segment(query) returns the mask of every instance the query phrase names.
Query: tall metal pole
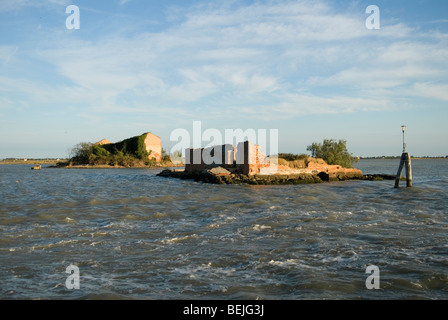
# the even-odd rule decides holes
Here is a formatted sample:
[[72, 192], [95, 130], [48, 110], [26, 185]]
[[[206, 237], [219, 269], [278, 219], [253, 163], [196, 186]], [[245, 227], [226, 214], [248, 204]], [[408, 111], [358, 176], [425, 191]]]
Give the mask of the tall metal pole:
[[403, 138], [403, 153], [407, 152], [406, 151], [405, 137], [405, 133], [406, 127], [405, 125], [402, 126]]

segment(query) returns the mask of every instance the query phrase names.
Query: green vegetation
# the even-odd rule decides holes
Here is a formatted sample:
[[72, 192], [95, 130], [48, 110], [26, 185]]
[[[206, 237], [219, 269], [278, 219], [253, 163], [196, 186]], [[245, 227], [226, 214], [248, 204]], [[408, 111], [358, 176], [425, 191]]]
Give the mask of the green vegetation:
[[[145, 134], [141, 136], [133, 137], [120, 142], [102, 145], [98, 145], [86, 142], [77, 144], [71, 151], [69, 163], [72, 165], [84, 165], [107, 166], [134, 167], [155, 166], [157, 163], [155, 159], [148, 159], [151, 153], [146, 150], [144, 142], [145, 138]], [[165, 156], [163, 160], [163, 164], [169, 164], [170, 160], [169, 156]]]
[[308, 158], [309, 158], [309, 156], [305, 154], [299, 154], [299, 155], [288, 153], [279, 153], [277, 157], [288, 161], [305, 160]]
[[322, 144], [314, 143], [307, 147], [307, 151], [311, 151], [311, 156], [304, 154], [300, 154], [282, 153], [278, 154], [278, 164], [289, 166], [292, 168], [299, 169], [306, 168], [311, 160], [318, 161], [324, 160], [328, 165], [339, 165], [345, 168], [353, 168], [353, 163], [357, 163], [358, 159], [352, 156], [348, 151], [346, 147], [346, 141], [344, 140], [335, 141], [326, 139]]
[[298, 155], [289, 153], [279, 153], [278, 156], [278, 164], [288, 166], [295, 169], [302, 169], [306, 168], [309, 162], [310, 157], [308, 155], [302, 154]]
[[145, 153], [129, 152], [131, 144], [124, 142], [118, 144], [98, 145], [83, 142], [76, 145], [72, 150], [69, 163], [73, 165], [106, 165], [111, 166], [134, 167], [149, 166], [155, 164], [155, 160], [148, 160], [147, 156], [144, 157]]
[[72, 148], [71, 152], [69, 157], [71, 162], [75, 164], [85, 164], [89, 163], [90, 157], [91, 153], [92, 155], [92, 150], [93, 144], [84, 142], [78, 144]]
[[140, 135], [142, 136], [133, 137], [122, 141], [117, 143], [107, 144], [99, 146], [100, 145], [96, 145], [97, 149], [98, 156], [106, 156], [104, 150], [110, 154], [115, 155], [122, 157], [126, 155], [134, 158], [138, 160], [143, 160], [148, 159], [149, 154], [151, 153], [146, 150], [144, 142], [146, 137], [145, 135]]
[[330, 165], [339, 165], [345, 168], [353, 168], [353, 163], [357, 163], [358, 159], [354, 157], [349, 153], [347, 149], [345, 140], [341, 140], [337, 141], [332, 139], [325, 139], [322, 144], [317, 143], [313, 143], [307, 147], [307, 151], [310, 151], [313, 158], [320, 158], [327, 162]]

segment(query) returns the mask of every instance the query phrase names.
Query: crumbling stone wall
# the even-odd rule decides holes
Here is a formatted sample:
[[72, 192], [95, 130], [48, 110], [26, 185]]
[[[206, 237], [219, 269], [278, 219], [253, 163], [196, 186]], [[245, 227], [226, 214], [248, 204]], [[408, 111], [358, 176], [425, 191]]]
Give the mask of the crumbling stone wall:
[[262, 151], [260, 146], [252, 144], [249, 140], [238, 144], [237, 153], [237, 166], [239, 170], [242, 174], [250, 175], [259, 174], [261, 169], [269, 167], [269, 164], [267, 164], [266, 157]]
[[220, 146], [216, 146], [208, 148], [193, 149], [193, 148], [186, 149], [186, 166], [185, 171], [202, 171], [206, 169], [210, 169], [215, 167], [220, 166], [224, 168], [229, 168], [234, 166], [236, 157], [235, 154], [235, 146], [228, 144]]
[[185, 160], [185, 171], [193, 172], [198, 171], [202, 171], [206, 169], [206, 166], [203, 160], [202, 155], [204, 148], [198, 149], [188, 148], [190, 149], [186, 149]]
[[260, 146], [252, 144], [249, 140], [238, 144], [238, 146], [235, 150], [235, 146], [228, 144], [209, 148], [193, 149], [186, 149], [186, 164], [185, 171], [193, 172], [196, 171], [201, 171], [219, 166], [226, 168], [230, 168], [236, 166], [238, 172], [248, 175], [259, 174], [261, 168], [267, 167], [265, 155], [261, 151]]
[[162, 147], [161, 138], [149, 132], [150, 133], [146, 133], [146, 137], [144, 141], [145, 146], [147, 151], [150, 152], [149, 159], [154, 159], [158, 162], [162, 161]]

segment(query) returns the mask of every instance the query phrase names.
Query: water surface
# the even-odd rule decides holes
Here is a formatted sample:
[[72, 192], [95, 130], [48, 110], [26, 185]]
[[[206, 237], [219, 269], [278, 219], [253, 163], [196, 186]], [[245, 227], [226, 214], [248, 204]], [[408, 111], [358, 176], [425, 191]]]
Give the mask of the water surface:
[[[0, 299], [283, 299], [448, 299], [448, 196], [448, 160], [413, 160], [414, 188], [393, 189], [394, 181], [353, 181], [307, 185], [269, 186], [215, 185], [158, 177], [160, 170], [140, 169], [102, 169], [74, 170], [45, 168], [41, 171], [32, 171], [29, 166], [0, 166]], [[366, 173], [396, 174], [400, 160], [362, 160], [356, 165]], [[65, 272], [70, 263], [80, 268], [80, 290], [68, 290], [64, 284], [68, 276]], [[365, 272], [368, 265], [377, 265], [380, 271], [380, 290], [367, 290], [365, 283], [368, 276]]]

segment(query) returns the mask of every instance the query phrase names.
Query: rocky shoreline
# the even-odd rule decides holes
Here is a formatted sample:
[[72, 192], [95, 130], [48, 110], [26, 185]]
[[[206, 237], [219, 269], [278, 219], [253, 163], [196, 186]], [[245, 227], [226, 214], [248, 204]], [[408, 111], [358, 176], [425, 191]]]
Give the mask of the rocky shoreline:
[[346, 172], [331, 176], [325, 172], [319, 172], [292, 174], [251, 175], [247, 175], [236, 172], [231, 172], [219, 167], [211, 170], [205, 170], [201, 172], [192, 172], [181, 169], [166, 169], [159, 173], [158, 176], [172, 178], [176, 178], [184, 180], [192, 180], [199, 182], [217, 184], [238, 184], [261, 185], [293, 185], [302, 184], [321, 183], [335, 181], [364, 180], [374, 181], [395, 179], [395, 176], [383, 174], [365, 175], [357, 173]]

